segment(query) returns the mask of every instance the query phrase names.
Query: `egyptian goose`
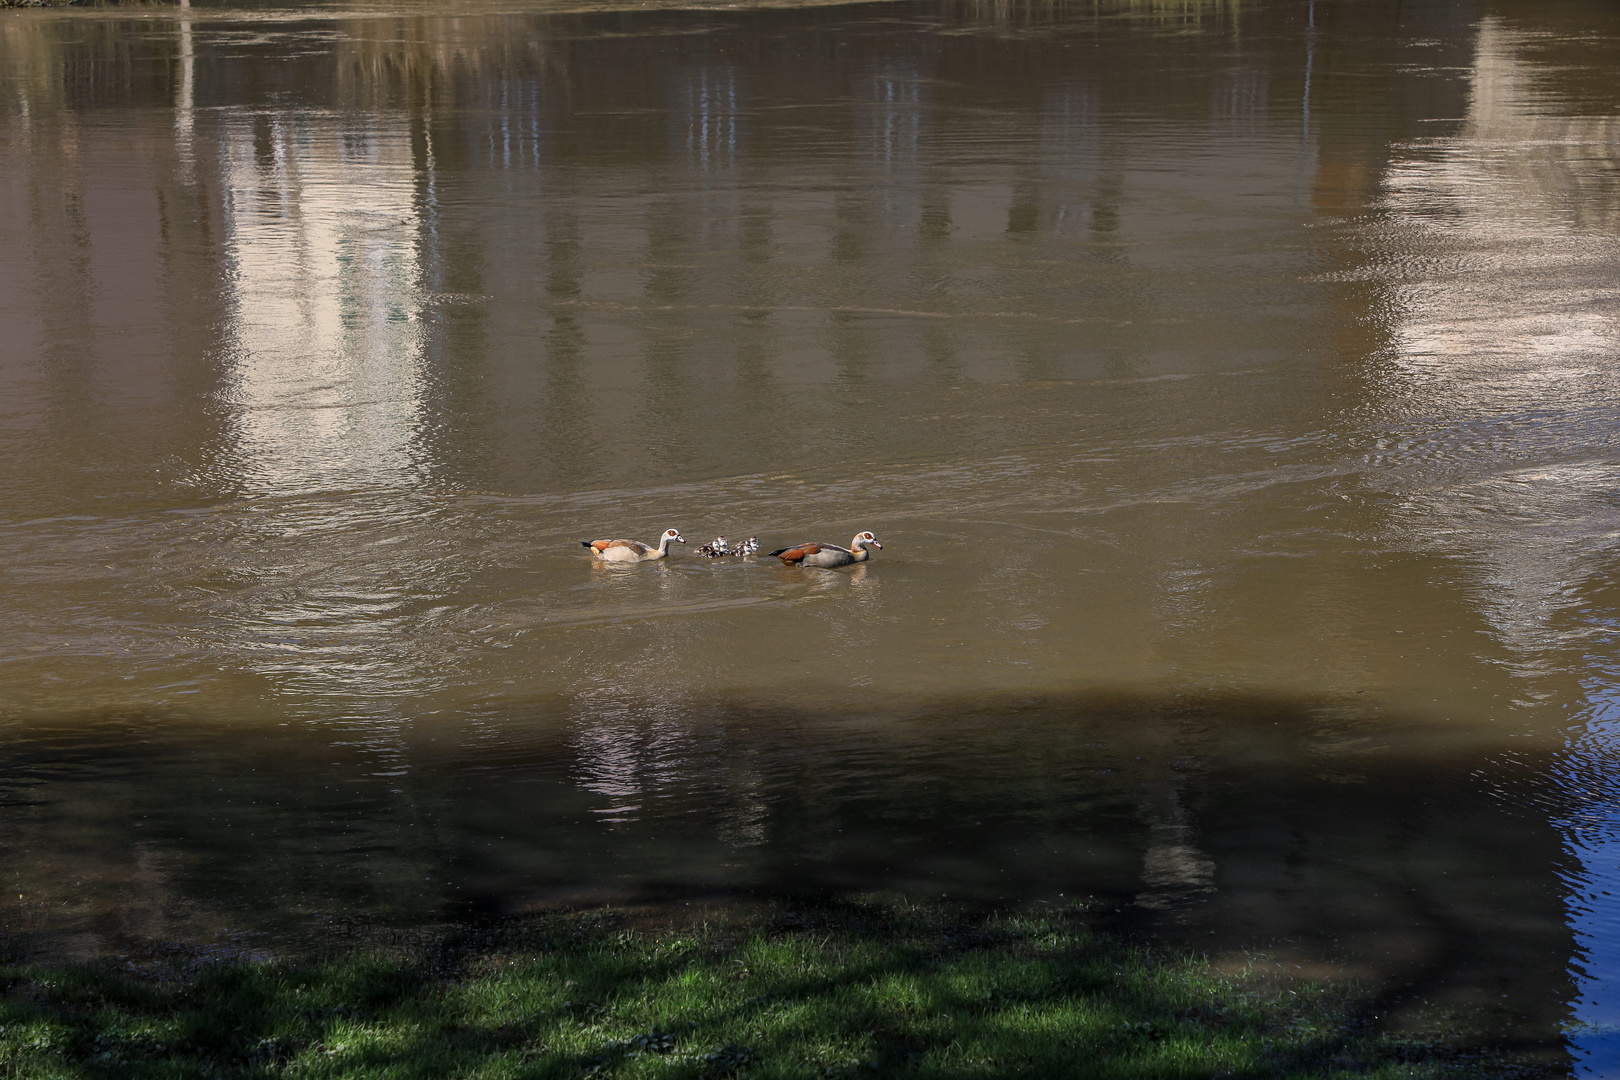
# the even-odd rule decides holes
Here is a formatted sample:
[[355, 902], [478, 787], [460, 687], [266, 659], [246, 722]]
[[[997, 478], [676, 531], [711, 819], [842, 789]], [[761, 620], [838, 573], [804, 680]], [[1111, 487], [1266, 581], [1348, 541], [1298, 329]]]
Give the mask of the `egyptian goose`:
[[605, 562], [630, 563], [663, 559], [668, 555], [668, 547], [671, 541], [686, 543], [676, 529], [668, 529], [662, 535], [658, 544], [653, 547], [634, 541], [625, 539], [581, 541], [581, 545], [592, 550], [594, 557]]
[[881, 550], [882, 546], [870, 531], [856, 534], [849, 549], [825, 543], [808, 543], [774, 551], [768, 554], [780, 558], [785, 564], [828, 568], [838, 567], [866, 561], [870, 558], [869, 547]]

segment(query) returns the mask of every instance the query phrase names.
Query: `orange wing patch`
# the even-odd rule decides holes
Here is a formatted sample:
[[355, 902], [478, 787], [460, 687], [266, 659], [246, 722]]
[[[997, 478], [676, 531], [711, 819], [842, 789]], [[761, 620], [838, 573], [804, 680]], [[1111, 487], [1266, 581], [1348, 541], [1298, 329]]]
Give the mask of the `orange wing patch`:
[[598, 552], [603, 551], [619, 542], [604, 540], [599, 540], [591, 542], [590, 546]]

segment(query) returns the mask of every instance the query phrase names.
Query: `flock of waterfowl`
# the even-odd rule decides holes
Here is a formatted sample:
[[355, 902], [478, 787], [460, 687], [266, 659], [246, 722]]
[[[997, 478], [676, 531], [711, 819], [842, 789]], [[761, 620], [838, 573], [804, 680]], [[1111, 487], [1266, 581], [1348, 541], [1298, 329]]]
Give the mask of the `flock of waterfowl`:
[[[849, 548], [827, 543], [804, 543], [770, 552], [769, 556], [779, 558], [784, 564], [825, 568], [833, 568], [868, 561], [872, 549], [881, 550], [882, 546], [870, 530], [855, 535]], [[667, 529], [655, 546], [625, 539], [580, 541], [598, 561], [613, 563], [636, 563], [667, 558], [671, 542], [686, 543], [677, 529]], [[759, 551], [759, 540], [754, 536], [733, 548], [723, 535], [697, 549], [697, 556], [708, 558], [733, 557], [751, 557]]]

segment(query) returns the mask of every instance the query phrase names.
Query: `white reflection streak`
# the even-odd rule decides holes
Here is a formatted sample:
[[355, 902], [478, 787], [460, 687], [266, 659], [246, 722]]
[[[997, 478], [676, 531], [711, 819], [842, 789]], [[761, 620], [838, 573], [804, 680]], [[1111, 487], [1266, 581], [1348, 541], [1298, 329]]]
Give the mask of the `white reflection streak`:
[[[1429, 418], [1429, 430], [1407, 432], [1400, 452], [1432, 471], [1425, 489], [1408, 499], [1411, 524], [1440, 545], [1461, 545], [1487, 568], [1481, 606], [1501, 639], [1532, 666], [1579, 641], [1581, 588], [1620, 534], [1613, 499], [1620, 472], [1603, 446], [1615, 425], [1613, 372], [1620, 339], [1614, 316], [1617, 207], [1583, 197], [1583, 188], [1611, 166], [1620, 118], [1572, 117], [1537, 107], [1533, 70], [1520, 54], [1520, 39], [1489, 17], [1480, 24], [1468, 121], [1456, 139], [1436, 140], [1390, 168], [1387, 205], [1401, 226], [1416, 225], [1405, 266], [1397, 267], [1395, 352], [1398, 411]], [[1589, 724], [1573, 746], [1559, 779], [1586, 809], [1561, 825], [1580, 869], [1569, 879], [1569, 920], [1581, 948], [1573, 1041], [1586, 1076], [1620, 1076], [1620, 800], [1609, 777], [1620, 731], [1614, 671], [1589, 680]], [[1602, 670], [1589, 656], [1586, 670]]]
[[1295, 198], [1296, 202], [1302, 201], [1305, 186], [1304, 182], [1314, 158], [1311, 146], [1311, 95], [1316, 44], [1316, 26], [1314, 16], [1314, 0], [1310, 0], [1305, 41], [1305, 64], [1301, 105], [1300, 180]]
[[[1494, 389], [1519, 390], [1529, 368], [1542, 379], [1552, 374], [1585, 375], [1585, 365], [1550, 371], [1543, 357], [1549, 352], [1611, 359], [1619, 339], [1612, 318], [1594, 304], [1564, 305], [1552, 312], [1524, 303], [1503, 303], [1485, 275], [1519, 277], [1568, 265], [1578, 256], [1553, 245], [1575, 238], [1576, 224], [1567, 213], [1571, 196], [1579, 196], [1579, 168], [1603, 170], [1608, 154], [1583, 155], [1582, 150], [1620, 142], [1620, 122], [1608, 117], [1562, 117], [1535, 110], [1528, 71], [1516, 55], [1519, 41], [1491, 18], [1480, 23], [1468, 121], [1458, 137], [1390, 166], [1387, 206], [1404, 219], [1428, 225], [1427, 234], [1413, 238], [1425, 247], [1414, 256], [1417, 283], [1402, 288], [1403, 316], [1396, 325], [1398, 354], [1409, 375], [1463, 381], [1491, 380], [1508, 384]], [[1450, 253], [1453, 265], [1433, 264]], [[1519, 287], [1512, 285], [1502, 291], [1513, 297]]]
[[237, 411], [236, 480], [249, 491], [280, 494], [407, 483], [413, 471], [413, 441], [422, 408], [422, 355], [418, 338], [420, 274], [408, 133], [403, 125], [374, 120], [364, 136], [341, 135], [311, 117], [271, 118], [267, 135], [273, 162], [263, 162], [266, 136], [245, 119], [227, 125], [228, 223], [235, 276], [237, 361], [229, 404]]
[[635, 706], [618, 702], [597, 703], [573, 736], [580, 787], [607, 798], [609, 804], [593, 811], [605, 822], [633, 821], [649, 794], [682, 778], [682, 758], [691, 734], [679, 721], [677, 709], [666, 705]]
[[414, 507], [400, 493], [414, 487], [424, 400], [424, 356], [418, 333], [422, 301], [410, 141], [405, 119], [370, 116], [365, 129], [343, 131], [335, 118], [314, 114], [237, 115], [222, 126], [225, 208], [233, 283], [234, 363], [224, 402], [233, 414], [233, 436], [219, 480], [250, 496], [279, 496], [251, 520], [267, 545], [284, 535], [298, 537], [294, 548], [266, 547], [260, 585], [235, 596], [232, 639], [247, 646], [246, 665], [268, 675], [313, 715], [330, 717], [326, 703], [374, 701], [351, 718], [391, 718], [396, 703], [437, 680], [430, 642], [408, 615], [408, 603], [429, 589], [433, 567], [415, 560], [408, 544]]
[[[182, 181], [188, 183], [194, 180], [194, 153], [193, 148], [195, 59], [192, 24], [188, 17], [179, 22], [181, 71], [175, 119], [176, 146]], [[180, 0], [179, 7], [184, 12], [190, 12], [190, 0]]]
[[918, 156], [922, 124], [921, 73], [915, 69], [886, 71], [874, 78], [874, 97], [875, 101], [873, 147], [874, 156], [887, 172], [914, 165]]
[[1620, 246], [1599, 242], [1567, 212], [1587, 173], [1607, 167], [1606, 146], [1620, 139], [1620, 120], [1558, 116], [1537, 108], [1528, 65], [1519, 56], [1520, 40], [1491, 18], [1480, 23], [1468, 120], [1456, 137], [1424, 143], [1389, 168], [1385, 205], [1400, 228], [1404, 258], [1392, 270], [1394, 371], [1392, 413], [1418, 416], [1422, 427], [1389, 436], [1413, 477], [1427, 481], [1407, 504], [1415, 525], [1439, 544], [1464, 544], [1490, 568], [1491, 586], [1482, 602], [1503, 642], [1528, 657], [1561, 643], [1548, 629], [1549, 615], [1570, 603], [1568, 584], [1585, 574], [1590, 542], [1602, 542], [1611, 525], [1606, 493], [1617, 478], [1604, 460], [1570, 460], [1572, 440], [1544, 433], [1553, 417], [1575, 430], [1606, 427], [1614, 420], [1606, 381], [1620, 347], [1620, 329], [1609, 310], [1620, 289], [1590, 284], [1612, 280]]
[[735, 167], [740, 111], [739, 91], [736, 72], [729, 67], [702, 67], [689, 75], [685, 90], [686, 104], [686, 144], [688, 159], [702, 172]]

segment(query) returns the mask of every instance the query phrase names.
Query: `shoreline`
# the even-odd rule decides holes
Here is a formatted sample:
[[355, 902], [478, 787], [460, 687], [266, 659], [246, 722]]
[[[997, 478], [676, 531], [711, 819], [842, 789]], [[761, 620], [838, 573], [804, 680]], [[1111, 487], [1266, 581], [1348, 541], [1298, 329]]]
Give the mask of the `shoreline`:
[[912, 904], [776, 904], [728, 921], [698, 912], [690, 925], [651, 922], [614, 910], [564, 911], [436, 930], [295, 960], [176, 958], [137, 963], [7, 964], [0, 1013], [0, 1059], [29, 1075], [382, 1077], [407, 1075], [696, 1077], [983, 1076], [1093, 1076], [1502, 1077], [1553, 1073], [1550, 1046], [1539, 1064], [1486, 1047], [1381, 1031], [1363, 1006], [1367, 987], [1283, 979], [1254, 970], [1220, 974], [1198, 955], [1137, 943], [1094, 928], [1094, 913], [1079, 904], [1047, 914], [977, 914]]

